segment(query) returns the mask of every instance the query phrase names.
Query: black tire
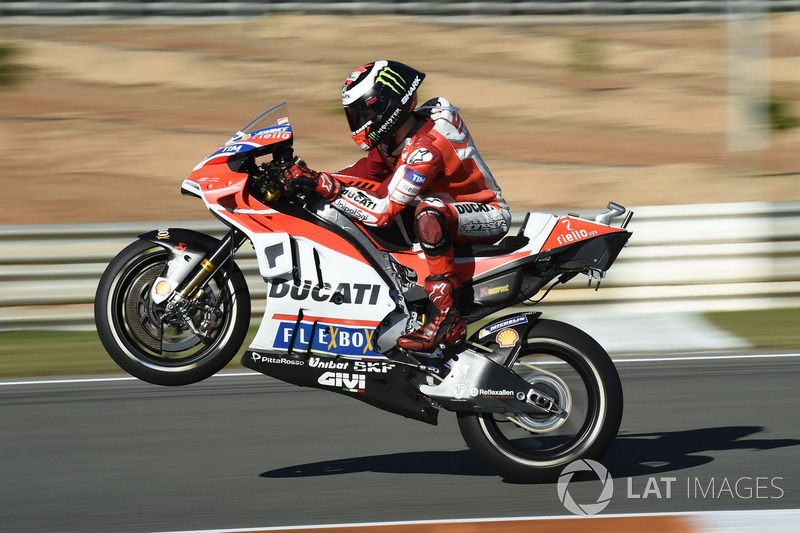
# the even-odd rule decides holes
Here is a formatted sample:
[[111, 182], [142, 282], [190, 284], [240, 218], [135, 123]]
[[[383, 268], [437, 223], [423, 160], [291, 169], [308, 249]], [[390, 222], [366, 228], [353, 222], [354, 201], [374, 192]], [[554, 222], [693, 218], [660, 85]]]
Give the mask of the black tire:
[[[112, 260], [102, 276], [95, 296], [95, 322], [100, 339], [108, 353], [121, 368], [137, 378], [154, 384], [171, 386], [195, 383], [211, 376], [223, 368], [238, 352], [247, 334], [250, 318], [250, 299], [245, 279], [237, 265], [231, 261], [231, 266], [217, 269], [202, 300], [219, 311], [215, 326], [211, 330], [205, 342], [188, 327], [178, 321], [165, 321], [163, 306], [153, 304], [150, 298], [150, 288], [170, 258], [170, 253], [163, 248], [139, 239], [127, 247]], [[201, 312], [197, 311], [192, 319], [199, 319]]]
[[586, 333], [570, 325], [550, 320], [539, 320], [532, 327], [518, 356], [507, 365], [524, 378], [549, 393], [567, 413], [566, 417], [546, 415], [500, 415], [488, 413], [458, 412], [459, 428], [468, 446], [481, 462], [511, 483], [542, 483], [555, 481], [563, 469], [571, 462], [580, 459], [599, 459], [606, 453], [616, 437], [623, 415], [623, 392], [618, 373], [606, 351]]

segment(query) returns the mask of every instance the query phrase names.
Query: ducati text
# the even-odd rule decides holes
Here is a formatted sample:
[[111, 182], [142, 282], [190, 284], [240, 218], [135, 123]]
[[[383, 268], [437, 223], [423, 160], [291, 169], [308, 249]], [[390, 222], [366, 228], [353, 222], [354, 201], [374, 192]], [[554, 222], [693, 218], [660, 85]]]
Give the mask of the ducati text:
[[310, 298], [315, 301], [320, 302], [330, 301], [337, 304], [360, 304], [376, 305], [380, 294], [381, 286], [377, 284], [349, 283], [340, 283], [333, 291], [330, 284], [312, 284], [310, 280], [305, 280], [302, 285], [295, 285], [289, 282], [273, 283], [267, 296], [277, 298], [289, 296], [293, 299], [302, 301]]

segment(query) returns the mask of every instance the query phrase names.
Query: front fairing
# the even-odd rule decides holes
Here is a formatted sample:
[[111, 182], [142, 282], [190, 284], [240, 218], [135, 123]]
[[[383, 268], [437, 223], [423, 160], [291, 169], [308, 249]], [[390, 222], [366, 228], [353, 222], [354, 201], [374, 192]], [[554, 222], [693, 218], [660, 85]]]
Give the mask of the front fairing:
[[283, 102], [262, 113], [239, 130], [223, 145], [196, 165], [189, 177], [183, 182], [182, 189], [184, 194], [202, 198], [211, 211], [248, 209], [254, 212], [267, 209], [263, 202], [256, 199], [249, 194], [247, 185], [251, 176], [258, 171], [256, 159], [272, 153], [274, 159], [291, 160], [292, 154], [293, 132], [289, 121], [287, 103]]
[[290, 155], [293, 138], [293, 134], [288, 115], [288, 107], [286, 102], [281, 102], [261, 114], [235, 133], [224, 145], [201, 161], [193, 170], [197, 171], [209, 165], [218, 165], [226, 162], [235, 172], [245, 159], [255, 158], [280, 151]]

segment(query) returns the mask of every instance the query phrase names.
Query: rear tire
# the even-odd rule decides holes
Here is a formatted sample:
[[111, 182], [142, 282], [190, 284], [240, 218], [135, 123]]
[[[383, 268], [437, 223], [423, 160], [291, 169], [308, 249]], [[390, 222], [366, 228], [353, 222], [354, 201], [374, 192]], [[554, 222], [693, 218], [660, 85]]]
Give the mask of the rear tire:
[[504, 414], [458, 412], [458, 422], [463, 438], [480, 461], [508, 481], [520, 483], [541, 483], [554, 481], [568, 464], [579, 459], [599, 459], [606, 453], [616, 437], [623, 415], [623, 393], [618, 373], [606, 351], [586, 333], [568, 324], [549, 320], [538, 320], [532, 327], [517, 357], [507, 365], [525, 379], [548, 393], [567, 413], [566, 417], [546, 415]]
[[121, 368], [141, 380], [160, 385], [185, 385], [206, 379], [226, 366], [239, 350], [247, 334], [250, 318], [250, 302], [248, 289], [243, 275], [235, 263], [219, 268], [210, 280], [205, 294], [188, 316], [195, 326], [202, 320], [204, 310], [215, 309], [216, 315], [215, 324], [204, 340], [187, 325], [187, 316], [167, 315], [162, 304], [154, 304], [150, 298], [152, 283], [161, 274], [171, 255], [166, 249], [143, 240], [138, 240], [127, 247], [112, 260], [102, 276], [96, 293], [95, 304], [95, 321], [101, 341], [108, 353]]

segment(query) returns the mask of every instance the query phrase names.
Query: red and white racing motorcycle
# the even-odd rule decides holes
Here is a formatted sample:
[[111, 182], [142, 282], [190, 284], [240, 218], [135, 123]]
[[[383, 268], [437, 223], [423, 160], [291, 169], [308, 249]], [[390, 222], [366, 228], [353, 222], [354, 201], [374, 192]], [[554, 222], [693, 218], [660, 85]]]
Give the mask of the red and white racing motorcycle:
[[[145, 233], [112, 260], [99, 283], [95, 304], [96, 327], [107, 352], [125, 371], [145, 381], [161, 385], [183, 385], [200, 381], [218, 372], [237, 354], [247, 334], [251, 316], [248, 286], [233, 256], [248, 239], [255, 249], [259, 272], [267, 286], [266, 310], [253, 340], [241, 359], [246, 367], [287, 382], [344, 394], [393, 413], [435, 425], [440, 408], [455, 412], [466, 443], [482, 462], [507, 480], [518, 482], [552, 481], [573, 459], [602, 457], [615, 438], [622, 418], [623, 394], [617, 371], [604, 349], [587, 334], [568, 324], [540, 318], [539, 312], [518, 312], [483, 321], [464, 344], [440, 347], [434, 354], [411, 353], [396, 347], [396, 339], [424, 322], [429, 303], [419, 283], [428, 276], [426, 261], [404, 216], [390, 228], [374, 229], [355, 222], [313, 193], [290, 196], [284, 191], [282, 174], [292, 161], [292, 131], [284, 102], [261, 114], [197, 166], [182, 186], [182, 193], [203, 199], [210, 211], [230, 229], [221, 240], [189, 229], [165, 228]], [[609, 210], [593, 219], [528, 212], [518, 233], [494, 245], [473, 245], [457, 251], [457, 269], [465, 287], [458, 307], [469, 324], [531, 299], [544, 286], [565, 281], [581, 273], [599, 280], [628, 241], [627, 217], [620, 228], [609, 224], [626, 209], [611, 202]], [[339, 175], [346, 184], [360, 181]]]

